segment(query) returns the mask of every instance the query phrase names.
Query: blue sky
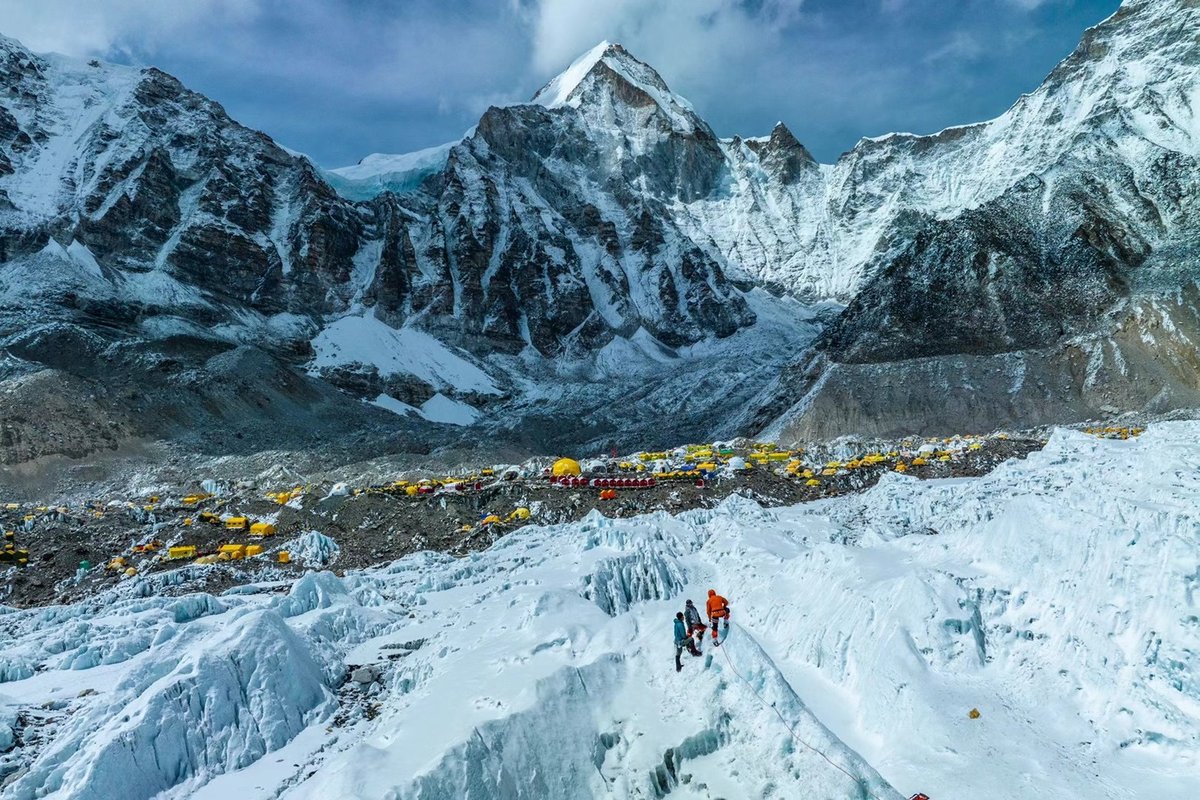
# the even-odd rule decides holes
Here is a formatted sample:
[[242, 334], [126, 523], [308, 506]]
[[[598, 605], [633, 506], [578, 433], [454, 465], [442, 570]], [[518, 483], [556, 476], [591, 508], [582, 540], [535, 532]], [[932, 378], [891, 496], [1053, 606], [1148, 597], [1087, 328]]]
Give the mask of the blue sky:
[[1083, 31], [1115, 11], [1120, 0], [491, 0], [189, 0], [15, 0], [0, 5], [0, 31], [35, 49], [160, 67], [224, 104], [232, 116], [329, 166], [347, 165], [372, 152], [405, 152], [459, 138], [489, 105], [522, 100], [599, 40], [618, 41], [658, 70], [673, 89], [689, 99], [720, 135], [760, 135], [782, 119], [821, 161], [831, 161], [861, 138], [896, 131], [926, 132], [993, 117], [1031, 89], [1076, 45]]

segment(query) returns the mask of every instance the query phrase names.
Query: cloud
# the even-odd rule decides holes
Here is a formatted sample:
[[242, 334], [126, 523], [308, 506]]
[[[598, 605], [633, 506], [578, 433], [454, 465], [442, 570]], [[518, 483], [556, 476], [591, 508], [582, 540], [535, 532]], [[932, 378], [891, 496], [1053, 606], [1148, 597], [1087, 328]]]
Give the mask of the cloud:
[[952, 34], [947, 42], [942, 46], [932, 50], [923, 56], [924, 63], [933, 64], [944, 61], [959, 62], [976, 60], [986, 53], [986, 49], [976, 36], [967, 32], [959, 31]]
[[186, 2], [163, 2], [156, 0], [39, 0], [35, 2], [9, 2], [0, 7], [0, 30], [37, 52], [56, 52], [77, 56], [101, 55], [132, 48], [141, 49], [154, 48], [180, 34], [197, 35], [218, 26], [242, 24], [254, 18], [260, 11], [260, 0], [190, 0]]
[[619, 41], [660, 72], [671, 88], [689, 99], [720, 135], [765, 133], [780, 118], [821, 158], [830, 159], [862, 137], [898, 129], [926, 131], [995, 115], [1023, 91], [1029, 91], [1076, 43], [1082, 29], [1113, 12], [1119, 0], [607, 0], [45, 0], [0, 0], [0, 33], [16, 37], [32, 49], [160, 67], [225, 105], [232, 116], [331, 166], [351, 163], [371, 152], [404, 152], [448, 141], [474, 125], [487, 105], [526, 101], [547, 80], [601, 40]]
[[537, 73], [547, 77], [568, 64], [581, 53], [602, 40], [618, 41], [662, 72], [699, 77], [744, 61], [747, 54], [776, 46], [782, 33], [801, 19], [804, 0], [689, 0], [680, 3], [669, 0], [536, 0], [517, 5], [532, 30], [532, 66]]

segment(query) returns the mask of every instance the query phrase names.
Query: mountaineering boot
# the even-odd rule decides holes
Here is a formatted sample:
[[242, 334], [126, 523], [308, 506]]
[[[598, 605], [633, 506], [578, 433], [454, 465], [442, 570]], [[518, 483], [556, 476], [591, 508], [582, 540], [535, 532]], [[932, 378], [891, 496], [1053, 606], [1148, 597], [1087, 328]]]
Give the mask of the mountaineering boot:
[[681, 671], [683, 666], [682, 663], [677, 663], [676, 666], [676, 671], [677, 673]]

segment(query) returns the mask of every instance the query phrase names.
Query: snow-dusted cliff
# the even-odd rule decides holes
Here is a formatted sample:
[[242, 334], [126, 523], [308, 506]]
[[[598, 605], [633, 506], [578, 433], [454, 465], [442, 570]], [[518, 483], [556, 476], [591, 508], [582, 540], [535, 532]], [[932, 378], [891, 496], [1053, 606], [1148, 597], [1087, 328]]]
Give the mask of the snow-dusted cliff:
[[[1094, 29], [1040, 87], [995, 120], [923, 136], [897, 134], [864, 140], [832, 165], [819, 165], [782, 123], [763, 137], [721, 139], [655, 71], [617, 44], [600, 43], [524, 103], [489, 109], [460, 142], [402, 156], [373, 155], [354, 167], [326, 172], [229, 119], [221, 107], [160, 72], [32, 55], [10, 39], [0, 46], [0, 213], [0, 380], [17, 380], [11, 414], [42, 402], [27, 381], [50, 369], [65, 393], [96, 395], [117, 429], [176, 436], [181, 418], [225, 428], [235, 412], [256, 422], [272, 444], [282, 430], [302, 439], [321, 427], [401, 428], [417, 439], [435, 435], [424, 422], [472, 422], [540, 449], [602, 445], [616, 436], [653, 437], [667, 423], [684, 438], [766, 431], [784, 438], [1025, 426], [1133, 409], [1159, 411], [1200, 404], [1195, 303], [1200, 173], [1200, 8], [1191, 0], [1132, 0]], [[64, 451], [62, 442], [21, 424], [4, 460]], [[254, 371], [267, 374], [258, 399], [224, 389]], [[146, 403], [132, 416], [117, 398], [134, 392]], [[344, 343], [346, 331], [370, 331], [370, 342]], [[685, 409], [698, 386], [709, 407]], [[444, 377], [480, 374], [462, 385]]]

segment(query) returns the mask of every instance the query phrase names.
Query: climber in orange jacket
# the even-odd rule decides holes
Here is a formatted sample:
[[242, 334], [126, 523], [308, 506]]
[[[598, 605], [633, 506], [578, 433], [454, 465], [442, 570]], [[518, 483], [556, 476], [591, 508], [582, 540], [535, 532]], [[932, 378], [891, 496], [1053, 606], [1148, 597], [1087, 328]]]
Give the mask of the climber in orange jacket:
[[717, 594], [714, 589], [709, 589], [706, 609], [711, 628], [714, 646], [719, 646], [720, 642], [718, 634], [718, 623], [723, 620], [723, 629], [727, 634], [730, 609], [728, 601], [722, 596]]

